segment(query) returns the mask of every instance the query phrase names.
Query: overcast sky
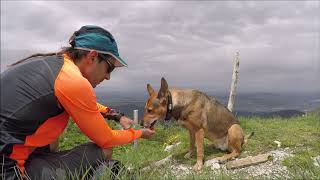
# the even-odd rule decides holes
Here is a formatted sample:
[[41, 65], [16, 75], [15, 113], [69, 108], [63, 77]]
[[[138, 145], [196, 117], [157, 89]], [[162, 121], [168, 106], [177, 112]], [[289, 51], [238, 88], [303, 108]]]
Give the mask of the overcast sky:
[[305, 2], [291, 1], [284, 2], [272, 1], [262, 2], [240, 1], [211, 1], [175, 1], [156, 1], [146, 2], [142, 1], [124, 2], [82, 1], [65, 2], [17, 1], [11, 2], [1, 1], [1, 71], [5, 70], [5, 66], [33, 53], [58, 51], [61, 47], [68, 46], [67, 42], [72, 33], [83, 25], [89, 24], [102, 26], [113, 34], [118, 44], [120, 55], [129, 64], [128, 68], [119, 68], [112, 73], [110, 81], [103, 82], [98, 88], [106, 91], [137, 92], [146, 92], [146, 83], [151, 83], [155, 88], [159, 87], [160, 77], [166, 77], [170, 87], [184, 87], [200, 89], [209, 92], [229, 92], [235, 53], [240, 51], [240, 65], [238, 91], [243, 92], [301, 92], [320, 91], [320, 1], [309, 1]]

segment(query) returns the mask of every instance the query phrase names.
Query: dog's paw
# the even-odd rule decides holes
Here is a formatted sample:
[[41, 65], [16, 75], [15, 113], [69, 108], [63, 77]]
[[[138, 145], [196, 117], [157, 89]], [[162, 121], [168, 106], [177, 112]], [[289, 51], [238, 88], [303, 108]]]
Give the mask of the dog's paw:
[[184, 158], [187, 159], [191, 158], [192, 157], [194, 153], [193, 152], [189, 152], [185, 154]]
[[202, 169], [203, 165], [203, 163], [201, 163], [197, 162], [193, 167], [193, 170], [198, 171]]

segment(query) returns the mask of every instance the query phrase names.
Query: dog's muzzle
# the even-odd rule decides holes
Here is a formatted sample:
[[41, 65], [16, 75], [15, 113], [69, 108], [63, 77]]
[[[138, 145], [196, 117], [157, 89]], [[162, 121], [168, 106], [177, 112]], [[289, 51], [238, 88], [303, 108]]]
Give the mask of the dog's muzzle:
[[150, 128], [154, 128], [152, 127], [156, 124], [157, 120], [155, 120], [150, 124]]
[[158, 120], [154, 120], [152, 123], [144, 125], [145, 128], [153, 128], [153, 127], [156, 123]]

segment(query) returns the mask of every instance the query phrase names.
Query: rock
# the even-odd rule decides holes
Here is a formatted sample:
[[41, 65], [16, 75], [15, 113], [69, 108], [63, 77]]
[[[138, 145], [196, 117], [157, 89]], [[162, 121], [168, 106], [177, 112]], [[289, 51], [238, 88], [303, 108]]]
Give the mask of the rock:
[[285, 151], [281, 150], [275, 150], [270, 152], [273, 158], [273, 162], [282, 162], [285, 158], [290, 157], [294, 156], [293, 155], [287, 152], [285, 152], [288, 151], [287, 148], [285, 148], [286, 151]]
[[164, 150], [164, 151], [168, 152], [172, 150], [174, 148], [181, 144], [181, 142], [177, 142], [179, 143], [176, 143], [172, 145], [166, 146]]
[[172, 161], [172, 155], [169, 156], [161, 160], [154, 163], [155, 166], [159, 166], [163, 165]]
[[173, 173], [174, 174], [175, 174], [178, 179], [186, 179], [184, 178], [183, 177], [191, 173], [192, 171], [192, 167], [187, 165], [181, 164], [173, 164], [171, 167], [171, 169]]
[[161, 166], [165, 164], [169, 163], [173, 161], [172, 156], [172, 155], [169, 156], [161, 160], [157, 161], [146, 167], [141, 170], [143, 171], [147, 171], [151, 169], [152, 167], [156, 167]]
[[213, 170], [220, 169], [220, 165], [218, 160], [216, 159], [212, 159], [207, 161], [204, 163], [205, 168], [206, 167], [210, 167], [212, 171]]
[[317, 156], [313, 158], [314, 162], [314, 165], [318, 167], [320, 166], [320, 155], [318, 156]]
[[[290, 179], [289, 172], [286, 166], [285, 167], [282, 163], [285, 158], [295, 156], [292, 154], [293, 150], [289, 148], [279, 148], [266, 154], [271, 154], [272, 158], [265, 162], [258, 163], [254, 165], [250, 163], [255, 161], [250, 161], [249, 165], [247, 162], [247, 166], [242, 166], [242, 168], [230, 168], [230, 161], [224, 164], [219, 164], [216, 158], [208, 160], [203, 165], [210, 168], [210, 173], [218, 175], [221, 173], [228, 175], [233, 175], [237, 176], [240, 174], [248, 174], [248, 179], [279, 179], [279, 177], [286, 179]], [[179, 180], [182, 179], [189, 179], [194, 172], [189, 164], [181, 164], [177, 161], [175, 161], [171, 155], [166, 158], [156, 162], [145, 168], [142, 170], [151, 170], [157, 166], [165, 167], [169, 167], [175, 178]], [[320, 155], [313, 158], [316, 166], [320, 165]], [[234, 160], [234, 161], [243, 162], [243, 159], [254, 159], [258, 156], [247, 156], [249, 157]], [[229, 163], [229, 169], [227, 167]]]
[[[276, 177], [282, 177], [285, 179], [290, 179], [289, 174], [289, 170], [288, 172], [287, 167], [282, 165], [282, 162], [285, 158], [293, 156], [291, 149], [287, 148], [283, 149], [280, 148], [276, 150], [269, 152], [272, 156], [272, 160], [270, 160], [266, 162], [255, 165], [245, 167], [236, 169], [228, 169], [224, 170], [225, 173], [231, 175], [236, 175], [244, 173], [244, 174], [248, 174], [254, 178], [252, 179], [256, 179], [253, 177], [260, 177], [257, 179], [279, 179]], [[227, 165], [221, 165], [221, 169], [225, 169], [223, 168]]]
[[281, 146], [281, 142], [279, 141], [274, 141], [275, 144], [277, 144], [277, 147], [280, 148]]
[[267, 153], [268, 154], [260, 154], [255, 156], [251, 156], [244, 158], [239, 159], [232, 161], [227, 162], [226, 165], [227, 169], [234, 169], [241, 168], [249, 166], [255, 165], [266, 162], [272, 157], [271, 154]]

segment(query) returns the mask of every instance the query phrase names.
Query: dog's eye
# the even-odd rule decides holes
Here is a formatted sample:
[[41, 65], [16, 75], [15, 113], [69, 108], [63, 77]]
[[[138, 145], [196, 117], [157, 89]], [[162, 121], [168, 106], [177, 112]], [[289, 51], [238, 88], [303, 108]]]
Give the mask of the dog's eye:
[[150, 113], [152, 112], [152, 109], [147, 109], [147, 112]]

